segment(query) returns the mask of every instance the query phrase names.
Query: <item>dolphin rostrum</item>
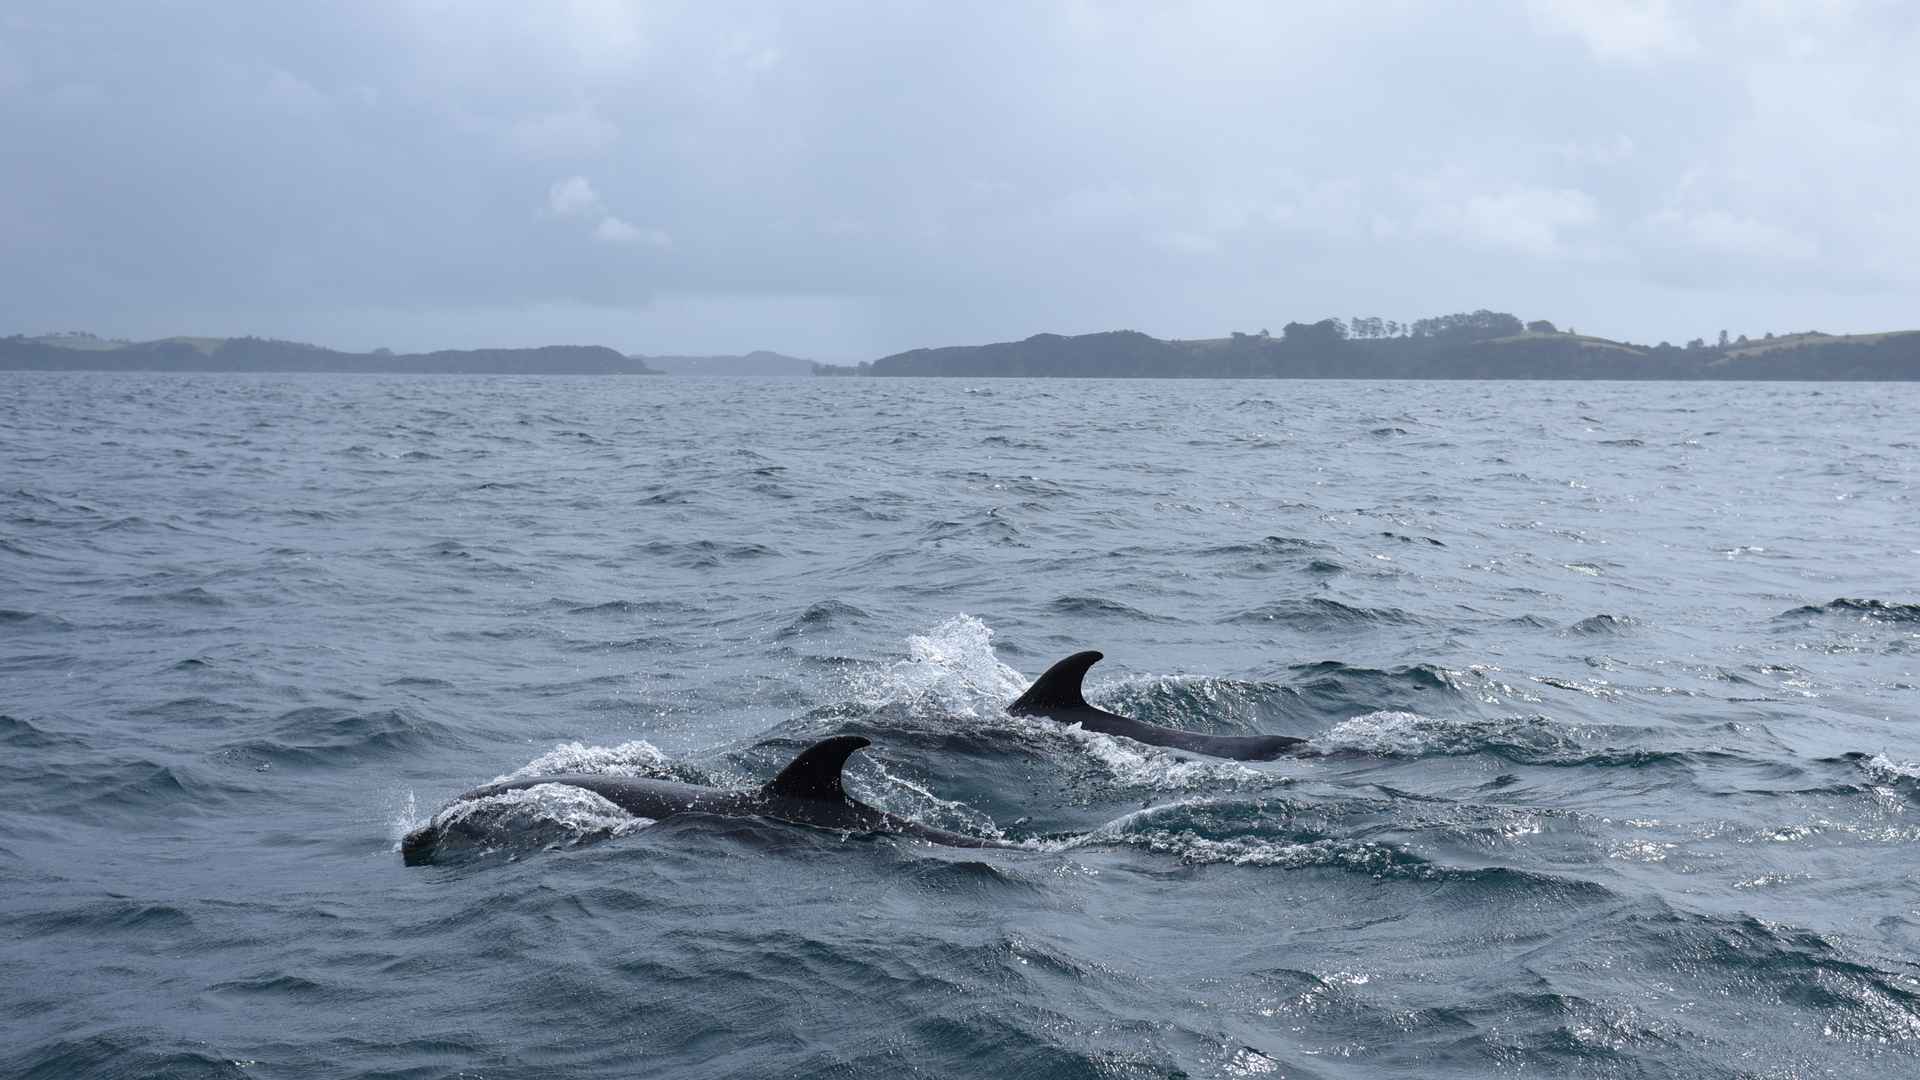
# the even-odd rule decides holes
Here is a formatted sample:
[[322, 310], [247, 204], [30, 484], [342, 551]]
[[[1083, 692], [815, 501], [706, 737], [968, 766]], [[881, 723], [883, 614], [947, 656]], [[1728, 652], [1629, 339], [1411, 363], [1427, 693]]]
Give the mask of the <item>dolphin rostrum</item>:
[[1007, 707], [1008, 714], [1046, 717], [1068, 724], [1080, 724], [1084, 729], [1211, 756], [1241, 760], [1270, 760], [1294, 752], [1307, 743], [1304, 739], [1285, 736], [1214, 736], [1162, 727], [1101, 710], [1085, 702], [1081, 685], [1089, 668], [1104, 657], [1101, 651], [1078, 652], [1052, 665], [1023, 695]]
[[[599, 774], [571, 774], [529, 777], [490, 784], [464, 793], [454, 803], [552, 783], [586, 789], [641, 817], [660, 819], [679, 813], [701, 813], [728, 816], [755, 816], [833, 830], [898, 833], [953, 847], [1012, 847], [1010, 843], [935, 828], [892, 815], [851, 798], [842, 787], [842, 770], [850, 754], [871, 744], [865, 737], [844, 735], [822, 740], [799, 754], [774, 779], [757, 789], [717, 789], [672, 781]], [[408, 833], [400, 845], [406, 865], [431, 863], [441, 830], [431, 822]]]

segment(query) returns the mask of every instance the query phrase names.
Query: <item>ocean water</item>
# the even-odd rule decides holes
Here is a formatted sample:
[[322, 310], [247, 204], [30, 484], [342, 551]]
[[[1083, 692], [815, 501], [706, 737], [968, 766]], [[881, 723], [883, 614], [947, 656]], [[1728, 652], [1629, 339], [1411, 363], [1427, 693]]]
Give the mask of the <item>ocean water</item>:
[[[12, 1077], [1896, 1077], [1920, 1072], [1920, 385], [991, 381], [4, 374], [0, 380], [0, 1075]], [[1013, 850], [961, 850], [735, 818], [634, 819], [595, 797], [552, 787], [463, 813], [466, 845], [433, 867], [403, 867], [395, 842], [458, 792], [502, 775], [585, 769], [752, 785], [810, 740], [843, 731], [873, 739], [848, 772], [860, 797], [933, 825], [1017, 841]], [[1308, 737], [1311, 755], [1256, 765], [1187, 756], [1000, 711], [1051, 661], [1085, 647], [1107, 652], [1089, 685], [1095, 703], [1173, 727]]]

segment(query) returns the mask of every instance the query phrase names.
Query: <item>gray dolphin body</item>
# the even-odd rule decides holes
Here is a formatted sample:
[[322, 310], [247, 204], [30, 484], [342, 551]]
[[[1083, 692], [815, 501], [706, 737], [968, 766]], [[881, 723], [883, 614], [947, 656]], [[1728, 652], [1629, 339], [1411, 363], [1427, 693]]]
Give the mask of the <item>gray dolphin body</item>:
[[[848, 756], [871, 743], [860, 736], [839, 736], [819, 742], [798, 755], [771, 781], [757, 789], [716, 789], [672, 781], [591, 774], [569, 774], [527, 778], [491, 784], [463, 793], [455, 803], [546, 784], [560, 784], [590, 790], [633, 814], [657, 820], [683, 813], [760, 817], [833, 830], [899, 833], [948, 846], [978, 848], [1015, 846], [1009, 843], [934, 828], [889, 814], [849, 797], [842, 786], [842, 771]], [[431, 863], [441, 831], [431, 822], [407, 834], [400, 846], [407, 866]]]
[[1305, 739], [1283, 736], [1212, 736], [1154, 725], [1098, 709], [1084, 700], [1082, 685], [1089, 668], [1104, 657], [1100, 651], [1083, 651], [1063, 659], [1047, 670], [1022, 696], [1006, 708], [1013, 715], [1043, 716], [1068, 724], [1078, 723], [1087, 730], [1129, 738], [1143, 743], [1180, 749], [1217, 757], [1239, 760], [1270, 760], [1293, 753], [1306, 745]]

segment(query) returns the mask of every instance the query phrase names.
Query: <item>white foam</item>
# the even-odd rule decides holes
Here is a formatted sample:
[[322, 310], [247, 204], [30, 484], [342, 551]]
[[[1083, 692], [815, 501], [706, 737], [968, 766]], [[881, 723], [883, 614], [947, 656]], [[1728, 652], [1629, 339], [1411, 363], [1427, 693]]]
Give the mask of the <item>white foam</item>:
[[1022, 846], [1055, 854], [1083, 847], [1122, 844], [1176, 857], [1193, 865], [1221, 864], [1290, 868], [1318, 866], [1341, 866], [1377, 873], [1387, 869], [1393, 858], [1392, 848], [1374, 841], [1333, 838], [1294, 842], [1245, 837], [1216, 839], [1205, 837], [1192, 830], [1143, 827], [1158, 818], [1183, 809], [1215, 805], [1215, 800], [1189, 798], [1129, 812], [1082, 835], [1049, 841], [1029, 841]]
[[1225, 1065], [1227, 1075], [1237, 1077], [1247, 1077], [1271, 1075], [1279, 1073], [1280, 1065], [1275, 1059], [1249, 1047], [1240, 1047]]
[[1063, 852], [1086, 846], [1105, 844], [1131, 842], [1130, 837], [1140, 835], [1132, 829], [1137, 824], [1185, 807], [1210, 805], [1211, 800], [1199, 799], [1186, 799], [1142, 808], [1125, 814], [1084, 833], [1050, 840], [1029, 839], [1022, 842], [1022, 846], [1031, 850], [1051, 852]]
[[1025, 722], [1038, 727], [1047, 734], [1061, 734], [1098, 762], [1118, 781], [1124, 784], [1168, 791], [1229, 787], [1249, 781], [1267, 783], [1275, 779], [1240, 763], [1179, 757], [1167, 750], [1085, 729], [1079, 724], [1061, 725], [1051, 721], [1030, 720]]
[[1392, 861], [1392, 849], [1372, 841], [1326, 838], [1301, 843], [1247, 838], [1215, 839], [1203, 837], [1193, 831], [1153, 830], [1108, 837], [1109, 842], [1115, 841], [1161, 854], [1170, 854], [1191, 865], [1223, 864], [1294, 869], [1319, 866], [1341, 866], [1376, 873], [1386, 870]]
[[1398, 710], [1380, 710], [1342, 721], [1324, 735], [1313, 740], [1316, 745], [1329, 749], [1350, 750], [1383, 755], [1414, 756], [1457, 749], [1462, 740], [1461, 732], [1448, 722]]
[[667, 759], [659, 749], [644, 740], [627, 741], [615, 747], [590, 747], [578, 742], [559, 744], [512, 773], [494, 778], [493, 783], [557, 774], [603, 774], [629, 776], [655, 776], [661, 773]]

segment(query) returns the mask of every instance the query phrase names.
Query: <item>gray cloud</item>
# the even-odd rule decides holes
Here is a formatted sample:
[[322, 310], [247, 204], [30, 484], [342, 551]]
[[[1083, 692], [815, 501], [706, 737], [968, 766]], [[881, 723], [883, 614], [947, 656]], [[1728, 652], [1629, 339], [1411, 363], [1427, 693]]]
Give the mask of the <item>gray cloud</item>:
[[12, 165], [0, 173], [0, 315], [10, 331], [80, 326], [136, 337], [190, 331], [273, 333], [350, 346], [592, 341], [657, 352], [775, 347], [843, 359], [932, 344], [1123, 327], [1178, 337], [1358, 312], [1401, 318], [1488, 305], [1640, 340], [1815, 326], [1834, 331], [1911, 325], [1920, 221], [1916, 18], [1910, 5], [1644, 2], [1483, 5], [865, 5], [392, 2], [303, 6], [152, 4], [81, 13], [47, 0], [18, 0], [0, 20], [0, 138]]

